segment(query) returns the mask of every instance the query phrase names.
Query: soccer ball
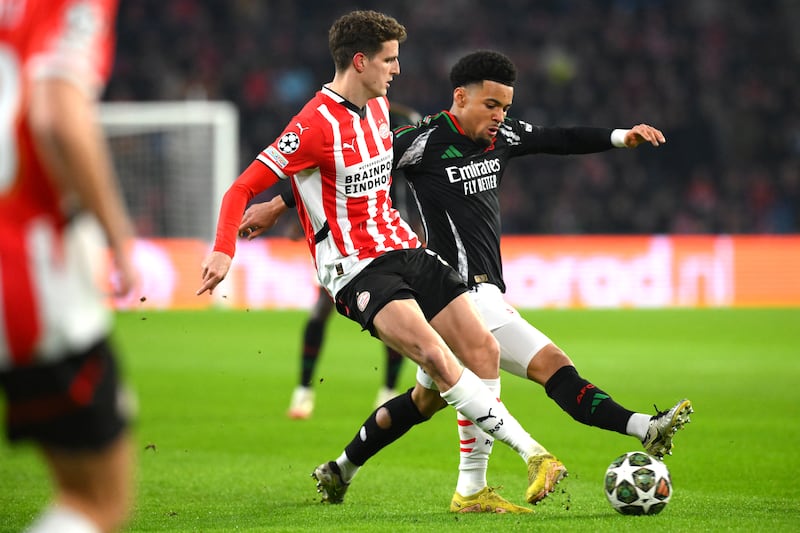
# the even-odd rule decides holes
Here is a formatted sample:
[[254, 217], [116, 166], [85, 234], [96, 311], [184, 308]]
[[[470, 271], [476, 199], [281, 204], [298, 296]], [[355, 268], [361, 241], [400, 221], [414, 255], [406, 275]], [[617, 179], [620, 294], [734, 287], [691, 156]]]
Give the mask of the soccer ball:
[[618, 457], [611, 463], [606, 471], [604, 484], [606, 496], [612, 507], [621, 514], [630, 515], [656, 514], [661, 512], [670, 500], [672, 493], [672, 483], [668, 469], [662, 461], [641, 451], [626, 453]]

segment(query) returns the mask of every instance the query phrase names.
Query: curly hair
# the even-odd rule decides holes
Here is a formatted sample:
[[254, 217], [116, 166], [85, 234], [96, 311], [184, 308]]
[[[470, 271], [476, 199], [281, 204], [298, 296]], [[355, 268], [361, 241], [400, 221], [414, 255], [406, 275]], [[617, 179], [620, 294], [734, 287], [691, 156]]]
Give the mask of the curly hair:
[[383, 43], [393, 40], [404, 42], [407, 36], [405, 27], [392, 17], [375, 11], [367, 10], [357, 10], [342, 16], [334, 22], [329, 31], [329, 49], [334, 61], [337, 70], [345, 70], [356, 53], [361, 52], [371, 58], [382, 49]]
[[489, 50], [480, 50], [461, 57], [450, 71], [450, 78], [453, 88], [461, 87], [486, 80], [493, 81], [509, 86], [513, 86], [517, 75], [516, 67], [508, 57], [501, 53]]

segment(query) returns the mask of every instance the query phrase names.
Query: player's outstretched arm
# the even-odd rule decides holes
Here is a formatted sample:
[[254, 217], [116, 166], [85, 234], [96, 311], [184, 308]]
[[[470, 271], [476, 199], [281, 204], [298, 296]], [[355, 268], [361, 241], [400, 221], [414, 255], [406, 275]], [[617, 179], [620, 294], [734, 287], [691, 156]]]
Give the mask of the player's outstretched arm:
[[278, 195], [269, 201], [251, 205], [246, 209], [239, 227], [239, 236], [251, 240], [257, 237], [274, 226], [280, 216], [289, 209], [281, 195]]
[[640, 124], [631, 128], [626, 134], [624, 138], [624, 143], [627, 148], [634, 148], [644, 142], [648, 142], [656, 147], [666, 142], [666, 139], [661, 131], [647, 124]]
[[255, 195], [268, 188], [278, 181], [278, 177], [264, 165], [256, 160], [235, 180], [223, 197], [217, 228], [214, 249], [201, 264], [202, 270], [202, 284], [195, 294], [200, 295], [207, 291], [211, 294], [216, 286], [224, 279], [228, 272], [235, 252], [237, 231], [243, 213], [246, 205]]

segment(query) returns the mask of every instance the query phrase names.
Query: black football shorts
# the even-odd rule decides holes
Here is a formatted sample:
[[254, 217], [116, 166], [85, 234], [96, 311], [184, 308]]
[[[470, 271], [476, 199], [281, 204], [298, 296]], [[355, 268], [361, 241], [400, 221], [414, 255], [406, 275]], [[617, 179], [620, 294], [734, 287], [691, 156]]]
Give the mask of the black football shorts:
[[391, 251], [375, 259], [343, 288], [336, 294], [336, 306], [339, 313], [360, 324], [363, 330], [368, 330], [372, 335], [377, 337], [373, 324], [374, 315], [390, 301], [415, 298], [428, 322], [434, 317], [455, 298], [467, 291], [467, 286], [457, 273], [434, 252], [424, 248], [411, 249]]
[[100, 450], [117, 438], [128, 424], [128, 412], [120, 388], [117, 364], [107, 340], [103, 340], [84, 353], [76, 354], [49, 364], [16, 367], [0, 373], [0, 386], [5, 392], [7, 403], [6, 432], [9, 441], [32, 440], [45, 445], [70, 450]]

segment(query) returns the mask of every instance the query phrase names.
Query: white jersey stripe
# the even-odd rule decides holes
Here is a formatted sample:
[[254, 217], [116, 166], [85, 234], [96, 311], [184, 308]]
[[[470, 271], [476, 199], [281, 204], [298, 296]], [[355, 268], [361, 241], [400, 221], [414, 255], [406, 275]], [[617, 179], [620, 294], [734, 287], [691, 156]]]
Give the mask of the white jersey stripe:
[[450, 225], [452, 233], [453, 234], [457, 250], [457, 265], [452, 265], [458, 272], [464, 281], [469, 283], [468, 276], [468, 266], [469, 266], [467, 258], [466, 249], [461, 239], [459, 232], [452, 219], [449, 212], [446, 212], [447, 218]]
[[[347, 212], [346, 197], [344, 194], [338, 194], [339, 190], [341, 186], [337, 179], [335, 185], [335, 191], [330, 191], [338, 193], [334, 197], [335, 205], [335, 210], [337, 214], [337, 220], [328, 222], [332, 232], [337, 225], [339, 230], [344, 246], [346, 255], [351, 255], [355, 250], [351, 235], [352, 226]], [[327, 105], [322, 105], [317, 108], [321, 115], [328, 121], [331, 126], [333, 137], [333, 150], [335, 167], [337, 176], [344, 174], [346, 169], [343, 154], [342, 140], [339, 121], [334, 116], [329, 109]], [[327, 202], [327, 198], [323, 198], [323, 202]]]
[[[370, 221], [376, 233], [381, 235], [380, 240], [376, 239], [380, 244], [379, 250], [384, 251], [388, 248], [385, 245], [387, 238], [391, 238], [393, 244], [392, 249], [401, 242], [392, 230], [389, 235], [383, 235], [377, 226], [377, 220], [375, 215], [382, 212], [381, 222], [388, 228], [390, 228], [389, 221], [389, 212], [386, 205], [386, 195], [378, 194], [372, 201], [370, 214], [372, 215]], [[375, 117], [371, 111], [367, 114], [367, 119], [371, 130], [373, 142], [379, 147], [383, 146], [383, 141], [380, 137], [379, 133], [379, 129], [376, 123]], [[384, 116], [388, 116], [388, 107], [385, 101], [381, 100], [378, 103]]]
[[[369, 218], [366, 227], [367, 231], [376, 244], [375, 249], [380, 252], [384, 252], [388, 249], [385, 244], [386, 238], [379, 229], [377, 223], [377, 216], [379, 212], [379, 206], [378, 202], [382, 195], [379, 193], [369, 198], [368, 205]], [[382, 147], [383, 143], [378, 136], [378, 130], [373, 113], [368, 107], [366, 118], [374, 142], [378, 147]], [[362, 153], [368, 154], [368, 147], [366, 141], [365, 133], [359, 124], [356, 125]], [[382, 210], [386, 207], [381, 203]]]
[[[394, 227], [390, 224], [390, 217], [391, 213], [388, 206], [389, 200], [389, 195], [386, 195], [383, 199], [383, 204], [381, 208], [384, 222], [390, 228]], [[373, 129], [374, 140], [379, 147], [383, 141], [380, 137], [380, 129], [375, 123], [374, 117], [370, 115], [371, 118], [370, 123]], [[397, 233], [398, 228], [394, 228], [389, 235], [395, 244], [400, 244], [404, 241]], [[387, 100], [378, 100], [378, 104], [385, 116], [389, 116], [389, 108]], [[399, 226], [411, 233], [413, 233], [410, 227], [403, 221]]]
[[[393, 152], [388, 112], [389, 105], [385, 97], [370, 100], [364, 108], [359, 109], [328, 88], [324, 88], [292, 119], [282, 135], [256, 158], [272, 170], [280, 166], [277, 176], [284, 174], [293, 180], [298, 202], [298, 210], [320, 281], [333, 296], [373, 259], [387, 251], [420, 247], [419, 239], [410, 227], [390, 205], [389, 192]], [[315, 244], [313, 237], [327, 220], [330, 230], [327, 238]]]
[[321, 183], [319, 170], [317, 167], [296, 173], [293, 178], [300, 200], [306, 209], [307, 215], [315, 233], [323, 227], [326, 221], [324, 215]]
[[289, 177], [283, 173], [282, 169], [278, 166], [270, 159], [262, 153], [255, 158], [260, 162], [264, 164], [281, 179], [286, 179]]

